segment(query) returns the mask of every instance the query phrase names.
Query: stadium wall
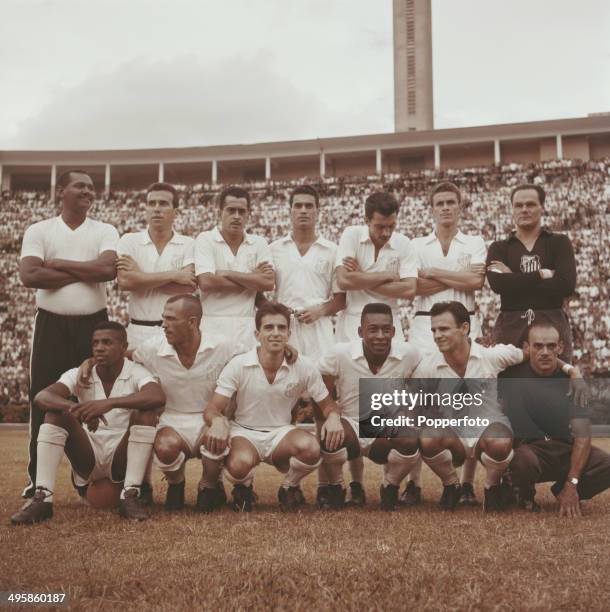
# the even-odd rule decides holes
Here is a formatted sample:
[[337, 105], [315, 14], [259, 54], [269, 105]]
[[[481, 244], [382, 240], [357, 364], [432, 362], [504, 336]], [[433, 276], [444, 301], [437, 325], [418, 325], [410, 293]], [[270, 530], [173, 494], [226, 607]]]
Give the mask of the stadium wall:
[[0, 151], [0, 184], [3, 190], [53, 190], [58, 176], [66, 168], [78, 166], [91, 172], [96, 183], [106, 189], [140, 189], [155, 180], [164, 179], [187, 185], [330, 177], [339, 178], [343, 177], [407, 172], [412, 170], [480, 167], [514, 162], [526, 164], [565, 158], [586, 160], [610, 157], [610, 114], [581, 118], [451, 129], [379, 134], [310, 140], [203, 147], [141, 150], [57, 151]]

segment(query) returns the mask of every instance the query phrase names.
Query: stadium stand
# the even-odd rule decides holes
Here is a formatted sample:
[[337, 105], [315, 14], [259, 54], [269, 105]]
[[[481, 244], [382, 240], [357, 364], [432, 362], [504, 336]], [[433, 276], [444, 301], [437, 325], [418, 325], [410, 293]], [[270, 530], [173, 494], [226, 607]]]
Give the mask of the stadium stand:
[[[449, 179], [460, 185], [466, 201], [461, 227], [465, 233], [482, 233], [488, 243], [506, 235], [511, 228], [509, 196], [512, 187], [525, 181], [543, 184], [547, 192], [545, 225], [551, 229], [568, 233], [575, 248], [578, 270], [578, 285], [568, 307], [573, 327], [576, 360], [587, 375], [607, 374], [610, 370], [610, 243], [608, 239], [610, 220], [610, 158], [583, 163], [572, 160], [554, 161], [533, 165], [510, 164], [500, 167], [487, 167], [438, 172], [426, 170], [407, 174], [335, 179], [251, 183], [243, 186], [251, 190], [253, 201], [249, 230], [271, 241], [286, 233], [288, 226], [288, 193], [297, 184], [307, 182], [316, 186], [323, 198], [319, 227], [322, 235], [336, 242], [346, 226], [363, 222], [363, 201], [370, 192], [381, 188], [393, 191], [402, 204], [398, 230], [410, 238], [430, 232], [433, 226], [428, 212], [427, 193], [438, 180]], [[26, 402], [30, 336], [34, 310], [34, 291], [22, 286], [17, 272], [21, 240], [26, 227], [57, 212], [47, 192], [4, 192], [0, 199], [1, 226], [0, 231], [0, 329], [2, 336], [0, 363], [3, 374], [0, 384], [0, 405]], [[201, 185], [179, 187], [181, 203], [177, 226], [180, 232], [193, 236], [214, 226], [217, 216], [214, 197], [222, 186]], [[115, 225], [120, 234], [144, 228], [145, 192], [116, 192], [96, 201], [90, 213], [92, 217]], [[485, 286], [478, 299], [485, 336], [496, 317], [499, 298]], [[109, 306], [111, 318], [127, 323], [126, 301], [115, 283], [109, 286]], [[405, 330], [412, 314], [410, 306], [404, 306], [402, 311]]]

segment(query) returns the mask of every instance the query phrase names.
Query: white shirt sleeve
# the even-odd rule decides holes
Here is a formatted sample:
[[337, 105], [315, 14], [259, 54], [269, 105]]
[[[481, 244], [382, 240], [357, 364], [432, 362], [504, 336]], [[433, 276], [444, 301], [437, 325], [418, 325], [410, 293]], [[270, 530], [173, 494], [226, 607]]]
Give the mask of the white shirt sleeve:
[[216, 266], [212, 241], [212, 239], [207, 232], [202, 232], [197, 238], [194, 245], [194, 255], [195, 271], [196, 275], [207, 273], [216, 273]]
[[335, 268], [344, 264], [342, 260], [348, 257], [356, 258], [358, 245], [358, 227], [349, 227], [344, 230], [337, 249], [335, 261]]
[[401, 246], [400, 261], [399, 275], [401, 279], [408, 278], [417, 278], [418, 274], [418, 266], [416, 253], [409, 241], [405, 238], [404, 246]]
[[190, 265], [195, 263], [195, 240], [190, 237], [186, 237], [186, 241], [184, 247], [183, 267]]
[[222, 371], [218, 379], [215, 393], [226, 397], [231, 398], [238, 389], [241, 381], [242, 364], [240, 358], [236, 357], [227, 364]]
[[22, 259], [26, 257], [37, 257], [44, 261], [45, 256], [44, 245], [44, 232], [39, 223], [38, 223], [27, 228], [24, 235], [22, 243], [21, 253], [20, 257]]
[[128, 233], [129, 234], [125, 234], [119, 238], [116, 249], [118, 255], [128, 255], [135, 258], [135, 251], [132, 238], [131, 239], [132, 234]]
[[273, 266], [273, 255], [269, 245], [265, 239], [259, 236], [256, 242], [256, 266], [263, 262], [267, 262]]
[[472, 264], [486, 263], [487, 253], [485, 242], [481, 236], [476, 236], [476, 241], [473, 245], [473, 251], [471, 261]]
[[330, 395], [323, 381], [321, 374], [311, 362], [305, 362], [307, 374], [306, 379], [306, 383], [308, 394], [315, 402], [320, 402]]
[[100, 234], [99, 252], [100, 254], [106, 251], [116, 251], [119, 240], [119, 235], [117, 229], [113, 226], [103, 222], [102, 227]]
[[132, 372], [133, 370], [134, 379], [137, 385], [138, 390], [141, 390], [143, 386], [149, 383], [159, 383], [159, 380], [154, 376], [144, 367], [138, 363], [134, 363]]
[[519, 364], [523, 362], [523, 351], [520, 349], [512, 345], [500, 344], [487, 348], [491, 353], [494, 365], [498, 372], [507, 368], [508, 367]]
[[73, 368], [62, 374], [58, 381], [67, 387], [71, 395], [75, 395], [78, 379], [78, 368]]
[[150, 371], [155, 372], [154, 362], [155, 364], [155, 357], [157, 353], [159, 340], [156, 338], [152, 338], [138, 345], [132, 355], [133, 361], [138, 364], [140, 364]]
[[337, 351], [333, 348], [318, 359], [317, 366], [322, 375], [332, 376], [337, 377], [339, 374], [339, 363]]

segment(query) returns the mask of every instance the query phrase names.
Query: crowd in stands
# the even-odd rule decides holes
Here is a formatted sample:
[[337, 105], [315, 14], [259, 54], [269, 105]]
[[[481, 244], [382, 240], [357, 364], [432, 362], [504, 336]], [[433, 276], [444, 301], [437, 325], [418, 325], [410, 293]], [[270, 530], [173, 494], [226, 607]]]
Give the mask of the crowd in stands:
[[[461, 228], [466, 233], [482, 233], [487, 243], [505, 237], [511, 228], [509, 196], [512, 187], [523, 182], [540, 183], [546, 189], [545, 225], [550, 229], [567, 233], [575, 248], [578, 274], [577, 289], [568, 306], [574, 334], [575, 359], [588, 375], [607, 374], [610, 370], [610, 167], [610, 159], [583, 163], [567, 160], [525, 166], [520, 164], [439, 172], [426, 170], [397, 175], [304, 181], [250, 183], [246, 185], [254, 198], [248, 230], [271, 241], [285, 234], [289, 227], [288, 195], [296, 183], [310, 182], [318, 189], [322, 197], [319, 227], [322, 235], [337, 243], [345, 227], [363, 222], [364, 200], [373, 191], [383, 189], [392, 191], [402, 203], [398, 230], [410, 238], [432, 231], [427, 195], [434, 183], [446, 179], [456, 182], [464, 194], [465, 206]], [[28, 225], [59, 213], [46, 192], [4, 192], [0, 199], [0, 326], [2, 341], [0, 348], [0, 404], [27, 402], [27, 380], [30, 338], [34, 314], [34, 290], [23, 288], [18, 275], [18, 261], [22, 236]], [[214, 226], [219, 215], [213, 198], [222, 186], [198, 185], [179, 187], [181, 198], [177, 227], [180, 232], [193, 236]], [[121, 234], [144, 228], [145, 192], [130, 191], [110, 194], [97, 200], [89, 213], [91, 217], [113, 224]], [[486, 336], [497, 315], [500, 299], [486, 286], [479, 294], [477, 301]], [[110, 317], [127, 323], [126, 300], [115, 284], [108, 284]], [[403, 324], [406, 330], [413, 312], [410, 304], [403, 307]]]

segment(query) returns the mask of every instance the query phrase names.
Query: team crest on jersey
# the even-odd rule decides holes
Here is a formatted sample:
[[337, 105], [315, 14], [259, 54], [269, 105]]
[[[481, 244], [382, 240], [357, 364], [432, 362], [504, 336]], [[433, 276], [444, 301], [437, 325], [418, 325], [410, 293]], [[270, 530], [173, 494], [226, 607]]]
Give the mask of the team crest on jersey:
[[386, 271], [391, 272], [395, 274], [399, 274], [399, 258], [397, 257], [389, 257], [387, 260], [385, 268], [386, 268]]
[[288, 383], [285, 388], [283, 393], [285, 397], [290, 398], [297, 398], [301, 394], [302, 388], [301, 383], [298, 382], [294, 383]]
[[520, 265], [520, 270], [522, 273], [535, 272], [541, 270], [541, 265], [540, 258], [537, 254], [531, 255], [525, 254], [521, 256]]
[[458, 268], [461, 270], [465, 270], [469, 269], [471, 263], [472, 255], [469, 253], [460, 253], [458, 257], [457, 264], [458, 262]]

